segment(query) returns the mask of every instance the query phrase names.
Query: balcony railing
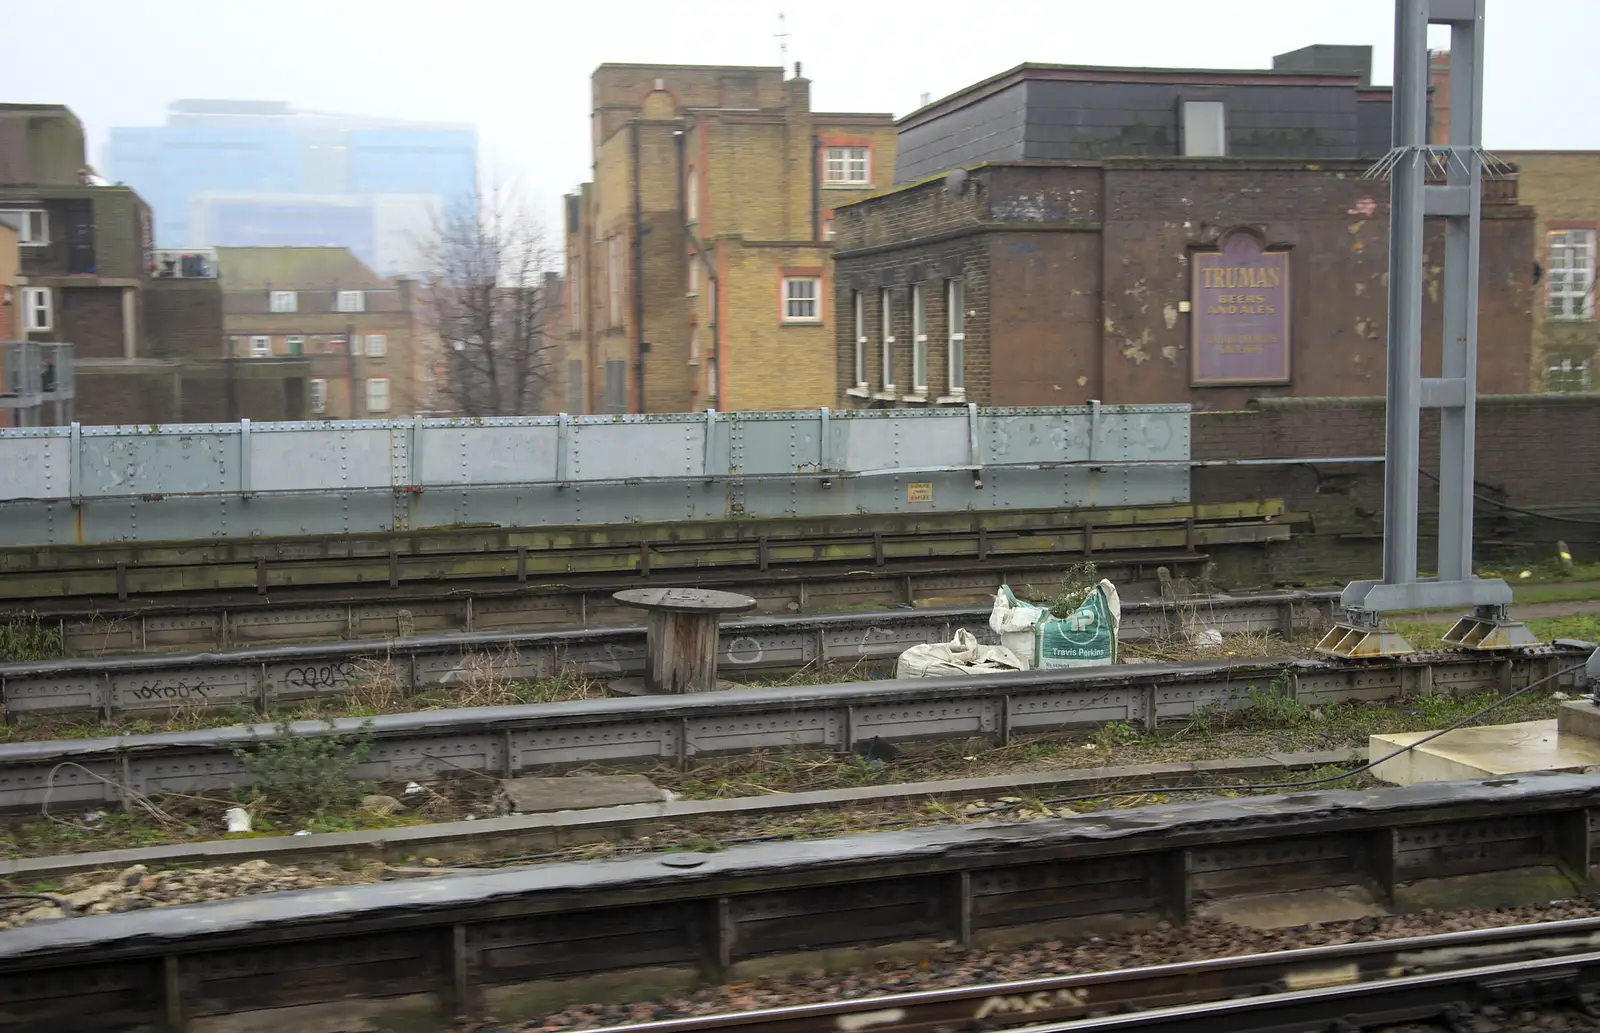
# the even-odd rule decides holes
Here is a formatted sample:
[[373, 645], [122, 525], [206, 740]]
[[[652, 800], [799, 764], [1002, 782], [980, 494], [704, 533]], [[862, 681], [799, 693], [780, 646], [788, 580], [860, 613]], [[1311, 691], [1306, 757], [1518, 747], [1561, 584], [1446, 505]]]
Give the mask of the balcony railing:
[[177, 249], [155, 249], [152, 253], [152, 277], [159, 279], [214, 279], [218, 277], [216, 251], [211, 248], [181, 248]]
[[[14, 412], [7, 425], [21, 427], [52, 424], [61, 425], [71, 420], [75, 392], [73, 345], [64, 343], [19, 341], [0, 341], [0, 409]], [[49, 412], [44, 409], [45, 403], [52, 403]]]

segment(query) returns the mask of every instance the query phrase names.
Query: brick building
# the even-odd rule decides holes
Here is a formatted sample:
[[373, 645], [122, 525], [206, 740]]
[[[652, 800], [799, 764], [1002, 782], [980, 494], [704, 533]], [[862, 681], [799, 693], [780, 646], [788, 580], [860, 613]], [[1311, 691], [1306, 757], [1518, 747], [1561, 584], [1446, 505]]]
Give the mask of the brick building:
[[605, 64], [592, 76], [594, 180], [566, 198], [567, 321], [558, 395], [575, 412], [609, 412], [803, 408], [831, 403], [835, 377], [829, 280], [834, 208], [889, 186], [895, 166], [896, 139], [890, 115], [812, 112], [809, 81], [776, 67], [701, 67]]
[[83, 126], [64, 105], [0, 105], [0, 207], [20, 226], [20, 267], [17, 290], [18, 330], [28, 341], [71, 343], [76, 371], [76, 419], [86, 423], [127, 423], [284, 418], [291, 370], [278, 370], [273, 382], [240, 384], [223, 351], [222, 299], [211, 254], [203, 251], [158, 251], [152, 247], [151, 210], [133, 190], [101, 184], [86, 163]]
[[217, 249], [224, 304], [224, 326], [230, 358], [247, 368], [262, 369], [291, 364], [307, 367], [303, 397], [292, 401], [299, 409], [291, 418], [336, 419], [383, 418], [413, 414], [424, 407], [424, 355], [418, 341], [414, 280], [381, 278], [345, 247], [244, 247]]
[[1600, 362], [1600, 325], [1596, 321], [1597, 236], [1600, 232], [1600, 151], [1495, 151], [1496, 157], [1516, 165], [1520, 197], [1535, 209], [1537, 221], [1530, 254], [1537, 286], [1532, 304], [1533, 336], [1530, 377], [1536, 389], [1565, 392], [1594, 390], [1596, 365]]
[[[1391, 90], [1370, 86], [1370, 48], [1315, 46], [1277, 56], [1271, 70], [1118, 69], [1026, 64], [970, 87], [899, 120], [899, 188], [838, 210], [834, 305], [839, 314], [837, 397], [854, 406], [978, 403], [1000, 405], [1187, 402], [1201, 409], [1231, 409], [1259, 396], [1373, 396], [1385, 392], [1388, 185], [1363, 175], [1390, 147]], [[1530, 389], [1533, 211], [1519, 202], [1515, 174], [1485, 180], [1481, 260], [1480, 385], [1483, 392], [1518, 393]], [[1438, 364], [1442, 228], [1433, 224], [1426, 235], [1425, 370]]]

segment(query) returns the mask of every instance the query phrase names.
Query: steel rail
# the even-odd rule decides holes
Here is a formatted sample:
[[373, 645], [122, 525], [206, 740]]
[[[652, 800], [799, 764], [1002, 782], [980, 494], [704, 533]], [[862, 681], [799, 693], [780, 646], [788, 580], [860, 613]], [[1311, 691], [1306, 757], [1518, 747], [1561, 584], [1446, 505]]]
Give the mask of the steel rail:
[[1366, 982], [1348, 986], [1286, 992], [1165, 1008], [1141, 1014], [1097, 1017], [1032, 1025], [1029, 1033], [1089, 1033], [1093, 1031], [1138, 1031], [1142, 1033], [1280, 1033], [1287, 1030], [1326, 1030], [1350, 1033], [1388, 1024], [1445, 1018], [1452, 1021], [1452, 1028], [1465, 1029], [1472, 1013], [1481, 1009], [1558, 1004], [1578, 1005], [1594, 1014], [1593, 995], [1600, 990], [1600, 953], [1594, 951]]
[[[1369, 983], [1420, 969], [1431, 975], [1481, 968], [1488, 961], [1504, 966], [1582, 956], [1600, 949], [1600, 917], [1346, 943], [1160, 965], [994, 983], [592, 1028], [588, 1033], [708, 1033], [712, 1031], [760, 1030], [764, 1033], [829, 1033], [857, 1029], [880, 1033], [925, 1033], [939, 1027], [997, 1029], [1024, 1027], [1035, 1033], [1046, 1023], [1097, 1017], [1110, 1013], [1232, 1000], [1242, 994], [1260, 994]], [[1077, 1023], [1068, 1022], [1057, 1029], [1078, 1029]]]
[[[698, 758], [765, 750], [819, 750], [848, 754], [870, 743], [974, 738], [1005, 745], [1018, 736], [1098, 726], [1112, 720], [1146, 725], [1182, 718], [1203, 707], [1239, 711], [1252, 706], [1251, 692], [1279, 692], [1312, 704], [1390, 698], [1413, 693], [1505, 692], [1562, 672], [1551, 688], [1575, 688], [1582, 676], [1571, 664], [1590, 655], [1589, 647], [1556, 644], [1491, 655], [1444, 653], [1389, 662], [1337, 662], [1276, 658], [1179, 664], [1124, 665], [979, 676], [743, 689], [705, 694], [584, 700], [539, 705], [452, 709], [292, 724], [292, 734], [369, 735], [372, 751], [357, 777], [399, 782], [470, 770], [499, 777], [592, 764], [686, 765]], [[0, 810], [127, 806], [125, 788], [148, 795], [247, 786], [251, 780], [239, 752], [276, 733], [274, 726], [264, 724], [182, 732], [0, 744]]]
[[[597, 679], [639, 674], [644, 668], [646, 639], [643, 627], [624, 626], [529, 633], [470, 633], [182, 654], [158, 654], [0, 664], [0, 697], [8, 719], [40, 714], [91, 713], [103, 716], [187, 708], [245, 707], [266, 714], [274, 705], [342, 694], [379, 665], [406, 695], [454, 682], [488, 666], [503, 679], [538, 679], [566, 669]], [[719, 663], [724, 675], [892, 660], [914, 644], [949, 640], [960, 627], [988, 642], [997, 640], [988, 627], [990, 609], [953, 607], [796, 617], [758, 617], [724, 623]], [[1132, 641], [1178, 637], [1190, 620], [1225, 633], [1270, 631], [1285, 635], [1317, 628], [1331, 616], [1337, 592], [1296, 592], [1278, 594], [1125, 604], [1120, 637]]]

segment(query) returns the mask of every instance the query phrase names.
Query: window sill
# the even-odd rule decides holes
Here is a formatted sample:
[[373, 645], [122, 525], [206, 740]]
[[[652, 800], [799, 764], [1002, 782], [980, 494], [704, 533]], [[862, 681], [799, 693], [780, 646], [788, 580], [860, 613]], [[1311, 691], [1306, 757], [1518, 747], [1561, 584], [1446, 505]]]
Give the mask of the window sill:
[[874, 393], [870, 396], [877, 400], [894, 401], [898, 397], [892, 389], [887, 390]]
[[826, 182], [822, 184], [822, 189], [837, 190], [866, 190], [873, 189], [873, 184], [870, 182]]
[[911, 394], [902, 396], [901, 401], [909, 403], [925, 404], [927, 401], [927, 396], [924, 394]]
[[845, 394], [848, 396], [862, 398], [864, 399], [872, 397], [870, 392], [865, 386], [857, 386], [846, 389]]
[[964, 393], [938, 397], [935, 401], [936, 404], [943, 405], [966, 404], [968, 400]]
[[823, 320], [818, 317], [813, 319], [785, 319], [780, 322], [780, 326], [814, 327], [823, 325]]

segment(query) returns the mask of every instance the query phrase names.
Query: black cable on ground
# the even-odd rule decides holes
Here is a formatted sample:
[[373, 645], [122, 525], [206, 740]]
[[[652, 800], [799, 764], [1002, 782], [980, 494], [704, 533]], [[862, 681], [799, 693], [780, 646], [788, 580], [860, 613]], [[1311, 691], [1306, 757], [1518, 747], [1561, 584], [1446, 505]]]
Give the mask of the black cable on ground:
[[[1584, 669], [1585, 661], [1540, 678], [1445, 727], [1376, 760], [1372, 760], [1352, 770], [1297, 782], [1233, 785], [1146, 786], [1134, 789], [1113, 790], [1040, 800], [1043, 805], [1058, 805], [1131, 796], [1152, 794], [1289, 790], [1323, 785], [1366, 773], [1379, 765], [1472, 722], [1509, 702], [1542, 686]], [[564, 853], [551, 852], [510, 858], [465, 862], [461, 867], [492, 867], [561, 859], [568, 856]], [[792, 840], [799, 837], [785, 833], [718, 839], [721, 845], [741, 845]], [[920, 818], [897, 818], [867, 823], [851, 831], [887, 828], [920, 823]], [[1008, 811], [1013, 807], [995, 807], [972, 812], [967, 816], [980, 816]], [[659, 852], [655, 847], [616, 851], [620, 855], [635, 855]]]
[[1346, 772], [1312, 779], [1286, 783], [1271, 783], [1236, 786], [1183, 786], [1157, 789], [1151, 788], [1124, 790], [1049, 799], [1040, 802], [1052, 805], [1151, 793], [1212, 792], [1222, 789], [1230, 791], [1255, 791], [1305, 788], [1338, 781], [1365, 773], [1386, 762], [1413, 750], [1424, 744], [1470, 723], [1505, 704], [1541, 686], [1584, 669], [1586, 662], [1568, 667], [1536, 680], [1446, 727], [1402, 747], [1383, 757]]

